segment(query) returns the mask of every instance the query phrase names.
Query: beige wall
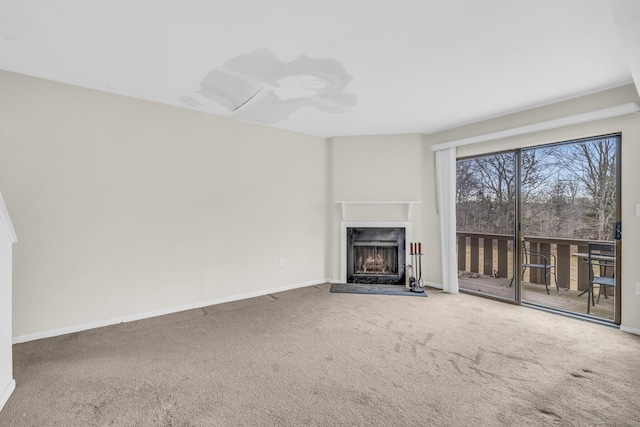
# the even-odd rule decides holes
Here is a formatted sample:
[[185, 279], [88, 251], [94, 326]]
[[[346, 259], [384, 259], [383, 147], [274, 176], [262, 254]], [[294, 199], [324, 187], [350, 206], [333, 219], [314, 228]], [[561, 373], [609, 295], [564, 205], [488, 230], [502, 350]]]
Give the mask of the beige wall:
[[[0, 71], [0, 186], [20, 240], [14, 246], [14, 337], [26, 337], [150, 313], [289, 286], [323, 282], [328, 276], [327, 246], [329, 223], [329, 153], [326, 140], [252, 124]], [[279, 257], [285, 257], [285, 267], [279, 266]]]
[[[427, 283], [441, 285], [439, 221], [436, 205], [433, 144], [505, 129], [639, 100], [633, 85], [431, 135], [358, 136], [322, 139], [0, 71], [0, 185], [20, 240], [14, 246], [14, 337], [32, 338], [49, 333], [192, 306], [340, 278], [340, 208], [333, 200], [419, 201], [412, 210], [413, 241], [422, 241], [425, 253], [423, 275]], [[640, 250], [640, 218], [635, 217], [635, 204], [640, 202], [640, 169], [634, 166], [640, 155], [640, 121], [638, 114], [459, 148], [458, 157], [622, 131], [623, 209], [622, 325], [640, 332], [640, 296], [635, 295], [635, 283], [640, 280], [640, 267], [635, 259]], [[347, 208], [347, 221], [406, 221], [406, 205], [352, 205]], [[279, 257], [285, 257], [285, 267], [279, 266]]]
[[421, 194], [420, 172], [422, 168], [420, 135], [410, 135], [357, 136], [333, 138], [333, 195], [336, 200], [420, 200]]
[[425, 281], [431, 286], [442, 288], [442, 256], [440, 236], [440, 219], [438, 210], [436, 186], [435, 155], [431, 148], [432, 142], [427, 135], [422, 135], [423, 180], [424, 184], [422, 188], [422, 213], [420, 217], [420, 225], [425, 244], [423, 245], [424, 251], [423, 264]]
[[[346, 209], [346, 221], [359, 222], [410, 222], [412, 231], [411, 241], [424, 241], [421, 218], [424, 207], [422, 203], [424, 179], [421, 136], [417, 134], [401, 135], [363, 136], [339, 137], [334, 138], [330, 141], [332, 156], [332, 201], [417, 201], [411, 212], [411, 221], [407, 221], [407, 206], [403, 204], [349, 204]], [[333, 208], [332, 221], [332, 280], [340, 281], [340, 258], [341, 254], [339, 237], [342, 218], [341, 206], [336, 204]]]
[[[640, 218], [635, 216], [635, 205], [640, 202], [640, 169], [637, 165], [640, 154], [640, 113], [603, 120], [489, 142], [470, 145], [458, 148], [457, 153], [458, 157], [462, 157], [581, 138], [622, 132], [622, 187], [621, 192], [623, 235], [622, 244], [622, 275], [621, 279], [622, 305], [622, 328], [640, 333], [640, 295], [635, 294], [636, 282], [640, 282], [640, 264], [636, 261], [640, 250]], [[630, 102], [639, 102], [638, 94], [634, 86], [630, 85], [532, 110], [526, 111], [432, 135], [425, 136], [425, 145], [428, 147], [434, 144], [493, 132], [618, 105]]]

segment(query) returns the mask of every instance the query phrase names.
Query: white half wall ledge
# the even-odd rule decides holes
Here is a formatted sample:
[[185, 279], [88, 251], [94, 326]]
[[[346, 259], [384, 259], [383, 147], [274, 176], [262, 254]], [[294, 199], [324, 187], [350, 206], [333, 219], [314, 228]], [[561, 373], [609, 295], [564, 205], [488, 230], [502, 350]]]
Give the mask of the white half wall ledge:
[[553, 129], [600, 120], [617, 117], [640, 112], [640, 103], [635, 102], [631, 102], [612, 107], [596, 110], [589, 112], [565, 117], [504, 130], [441, 143], [433, 145], [431, 149], [436, 151], [478, 143], [497, 140], [510, 137], [523, 135]]
[[16, 385], [16, 383], [14, 379], [12, 379], [0, 395], [0, 411], [2, 410], [9, 399], [11, 395], [15, 389]]
[[18, 344], [78, 332], [151, 318], [180, 312], [230, 302], [242, 300], [295, 289], [317, 285], [331, 282], [327, 278], [282, 286], [278, 287], [209, 300], [181, 306], [171, 307], [151, 312], [139, 313], [133, 315], [82, 324], [51, 330], [36, 333], [17, 336], [13, 338], [13, 344]]

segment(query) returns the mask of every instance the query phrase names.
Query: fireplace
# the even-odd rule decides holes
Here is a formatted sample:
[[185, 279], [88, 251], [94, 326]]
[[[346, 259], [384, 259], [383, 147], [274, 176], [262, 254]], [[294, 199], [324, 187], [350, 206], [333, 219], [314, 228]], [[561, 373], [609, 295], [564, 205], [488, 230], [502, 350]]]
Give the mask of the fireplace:
[[405, 245], [406, 233], [404, 227], [346, 227], [346, 283], [396, 284], [403, 284], [406, 252]]

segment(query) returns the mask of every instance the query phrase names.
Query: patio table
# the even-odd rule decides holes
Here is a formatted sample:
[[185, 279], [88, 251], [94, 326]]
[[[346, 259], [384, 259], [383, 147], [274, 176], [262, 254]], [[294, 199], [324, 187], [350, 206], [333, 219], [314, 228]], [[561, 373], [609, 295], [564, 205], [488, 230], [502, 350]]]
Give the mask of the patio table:
[[[616, 262], [615, 256], [601, 255], [593, 254], [591, 259], [606, 261], [611, 261]], [[589, 278], [587, 273], [586, 279], [587, 277], [587, 282], [583, 284], [578, 282], [578, 289], [583, 291], [578, 295], [580, 296], [587, 292], [588, 292], [588, 288], [589, 284], [588, 282]], [[585, 267], [588, 260], [589, 256], [588, 252], [577, 252], [572, 255], [585, 261]], [[580, 268], [580, 266], [577, 267]]]

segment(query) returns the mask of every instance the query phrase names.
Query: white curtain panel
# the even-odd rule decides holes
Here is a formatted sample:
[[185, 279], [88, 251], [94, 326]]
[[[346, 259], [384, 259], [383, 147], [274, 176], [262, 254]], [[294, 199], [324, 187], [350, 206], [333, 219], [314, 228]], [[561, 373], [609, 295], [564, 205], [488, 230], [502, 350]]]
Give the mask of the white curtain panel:
[[435, 152], [436, 164], [437, 199], [440, 220], [441, 240], [443, 291], [450, 293], [458, 293], [459, 289], [458, 283], [457, 266], [456, 241], [456, 206], [455, 202], [456, 190], [456, 147], [439, 150]]

